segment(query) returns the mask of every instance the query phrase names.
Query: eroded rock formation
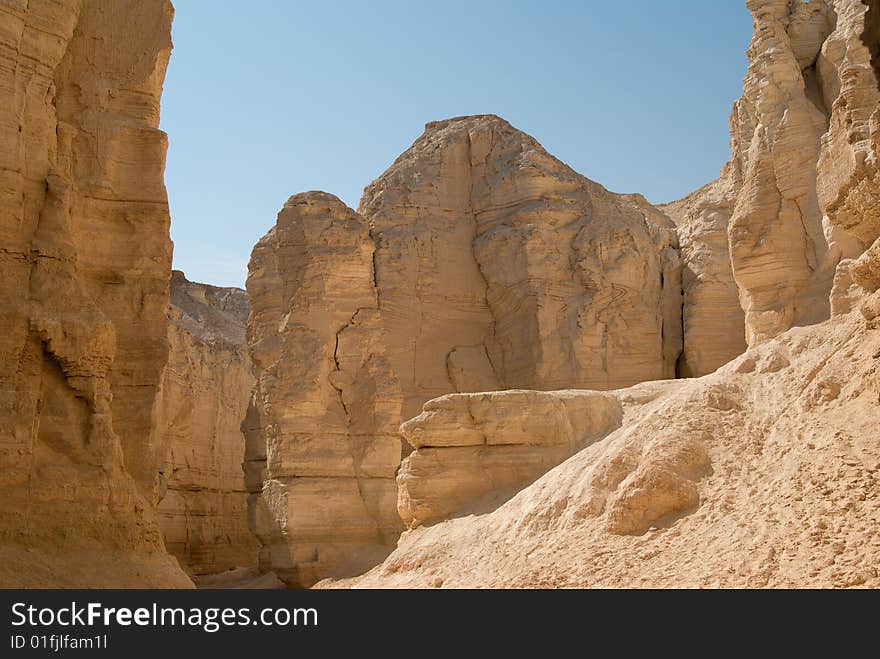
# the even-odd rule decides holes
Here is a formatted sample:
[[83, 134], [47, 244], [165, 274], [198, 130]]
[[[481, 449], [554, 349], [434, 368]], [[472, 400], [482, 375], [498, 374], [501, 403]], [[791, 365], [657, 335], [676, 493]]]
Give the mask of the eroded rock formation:
[[[880, 546], [876, 541], [880, 463], [877, 359], [880, 354], [880, 235], [875, 209], [880, 190], [876, 177], [877, 80], [872, 72], [871, 55], [878, 53], [876, 5], [864, 26], [866, 6], [856, 0], [797, 2], [749, 1], [756, 25], [745, 95], [734, 110], [734, 158], [719, 182], [665, 209], [690, 231], [703, 213], [733, 209], [728, 229], [732, 268], [745, 309], [745, 329], [752, 347], [719, 370], [697, 380], [651, 383], [605, 394], [618, 397], [625, 414], [620, 428], [572, 457], [495, 510], [409, 531], [385, 563], [355, 582], [360, 586], [440, 586], [879, 587]], [[717, 278], [697, 278], [685, 290], [695, 296], [705, 285], [720, 290]], [[685, 362], [698, 363], [707, 353], [688, 349], [686, 325]], [[721, 252], [722, 243], [706, 251]]]
[[735, 105], [732, 120], [732, 165], [740, 184], [730, 224], [730, 255], [746, 318], [746, 336], [750, 345], [783, 332], [792, 326], [816, 323], [829, 316], [828, 299], [835, 267], [845, 245], [823, 231], [822, 212], [817, 193], [817, 166], [822, 135], [827, 131], [831, 109], [837, 97], [837, 68], [822, 48], [835, 29], [837, 15], [825, 1], [791, 3], [786, 0], [750, 0], [748, 4], [756, 29], [748, 53], [750, 61], [742, 97]]
[[323, 576], [360, 570], [389, 552], [402, 527], [396, 512], [395, 476], [402, 448], [396, 431], [402, 417], [400, 392], [387, 359], [373, 271], [373, 246], [365, 220], [330, 194], [313, 192], [291, 197], [280, 212], [275, 227], [254, 247], [247, 284], [252, 305], [247, 336], [257, 378], [254, 406], [244, 427], [248, 436], [248, 478], [252, 496], [252, 524], [265, 549], [261, 562], [291, 585], [310, 585]]
[[247, 495], [242, 468], [245, 445], [240, 426], [245, 416], [254, 383], [245, 343], [245, 331], [249, 307], [246, 292], [236, 288], [221, 288], [187, 281], [182, 272], [173, 271], [171, 281], [168, 338], [170, 347], [169, 358], [163, 375], [158, 408], [158, 441], [164, 452], [164, 462], [161, 466], [159, 517], [166, 547], [190, 574], [201, 575], [256, 565], [259, 545], [247, 524]]
[[158, 128], [161, 87], [170, 51], [171, 4], [164, 0], [120, 0], [111, 4], [94, 0], [34, 0], [0, 5], [0, 293], [4, 301], [0, 317], [0, 579], [2, 586], [179, 586], [191, 583], [164, 549], [154, 510], [157, 493], [157, 444], [154, 437], [153, 408], [167, 353], [166, 318], [171, 251], [168, 209], [163, 175], [167, 138]]
[[415, 450], [403, 461], [397, 479], [399, 489], [398, 512], [408, 527], [439, 521], [464, 512], [494, 506], [580, 449], [601, 439], [619, 426], [622, 418], [622, 407], [614, 395], [579, 391], [545, 392], [513, 390], [470, 394], [452, 394], [427, 402], [419, 416], [404, 423], [401, 428], [402, 435]]
[[[394, 477], [400, 462], [399, 423], [418, 413], [427, 400], [446, 393], [516, 388], [549, 389], [563, 385], [605, 389], [673, 376], [681, 348], [681, 279], [674, 223], [638, 195], [614, 195], [551, 157], [536, 141], [497, 117], [490, 115], [437, 121], [366, 191], [357, 214], [330, 195], [315, 192], [290, 198], [275, 227], [254, 249], [247, 283], [253, 306], [248, 337], [259, 386], [247, 424], [249, 487], [253, 493], [252, 522], [265, 547], [262, 564], [292, 583], [306, 584], [368, 558], [395, 541], [401, 528]], [[426, 443], [409, 459], [400, 506], [403, 512], [421, 506], [407, 521], [435, 516], [473, 497], [524, 485], [595, 436], [585, 430], [542, 446], [438, 449]], [[461, 489], [454, 503], [440, 503], [440, 489], [432, 490], [427, 473], [452, 470]], [[608, 413], [596, 409], [596, 431]]]
[[638, 196], [612, 194], [551, 156], [535, 140], [496, 116], [486, 115], [429, 123], [424, 133], [389, 169], [366, 189], [359, 210], [369, 222], [376, 247], [376, 274], [383, 319], [389, 336], [388, 355], [405, 395], [404, 415], [415, 416], [426, 400], [449, 392], [493, 389], [578, 387], [608, 390], [646, 380], [673, 377], [681, 345], [681, 290], [676, 235], [671, 221]]
[[[705, 375], [736, 355], [743, 335], [750, 346], [773, 337], [791, 327], [819, 322], [847, 307], [843, 290], [850, 284], [845, 272], [837, 269], [838, 262], [859, 256], [878, 230], [876, 199], [871, 192], [876, 172], [873, 140], [878, 94], [869, 49], [861, 42], [866, 6], [857, 0], [814, 0], [808, 3], [783, 0], [750, 0], [746, 3], [754, 19], [755, 33], [747, 54], [750, 62], [741, 99], [736, 102], [731, 118], [731, 158], [718, 180], [689, 197], [663, 208], [680, 223], [685, 292], [683, 375]], [[732, 301], [731, 277], [735, 282], [740, 305], [746, 315], [743, 325]]]
[[[552, 470], [497, 509], [409, 531], [386, 562], [353, 583], [365, 587], [879, 587], [880, 545], [876, 542], [880, 448], [876, 440], [880, 386], [876, 366], [880, 348], [878, 250], [858, 259], [863, 312], [855, 311], [814, 326], [793, 329], [746, 352], [715, 373], [699, 379], [645, 384], [615, 393], [624, 409], [623, 426]], [[554, 419], [543, 434], [566, 430]], [[559, 392], [567, 398], [589, 393]]]
[[728, 229], [733, 210], [735, 185], [729, 165], [720, 178], [681, 200], [659, 207], [676, 222], [681, 249], [683, 295], [683, 350], [677, 371], [680, 377], [696, 377], [710, 373], [739, 355], [746, 349], [745, 336], [745, 319], [732, 269], [728, 245]]

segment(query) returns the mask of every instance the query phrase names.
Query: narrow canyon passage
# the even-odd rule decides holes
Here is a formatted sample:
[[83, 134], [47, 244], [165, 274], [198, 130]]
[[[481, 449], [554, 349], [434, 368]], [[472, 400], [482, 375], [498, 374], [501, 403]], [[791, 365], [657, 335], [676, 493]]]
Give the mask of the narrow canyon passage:
[[172, 5], [167, 0], [33, 0], [0, 6], [0, 421], [0, 587], [190, 587], [200, 585], [427, 587], [877, 587], [880, 451], [877, 441], [880, 342], [880, 87], [880, 6], [857, 0], [748, 0], [754, 28], [742, 90], [730, 116], [730, 158], [717, 179], [678, 201], [654, 206], [639, 194], [617, 194], [582, 176], [501, 117], [485, 114], [435, 120], [366, 188], [356, 211], [330, 192], [294, 191], [251, 253], [246, 290], [192, 282], [171, 267], [170, 215], [164, 177], [168, 137], [159, 129], [160, 97], [171, 50]]

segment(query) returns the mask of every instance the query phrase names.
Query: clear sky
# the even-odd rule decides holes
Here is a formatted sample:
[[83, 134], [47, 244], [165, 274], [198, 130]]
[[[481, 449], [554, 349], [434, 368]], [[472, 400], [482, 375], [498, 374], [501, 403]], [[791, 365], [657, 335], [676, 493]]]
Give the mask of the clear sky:
[[272, 225], [287, 197], [306, 190], [327, 190], [356, 209], [362, 190], [419, 136], [428, 121], [466, 114], [495, 113], [536, 138], [549, 151], [586, 176], [617, 192], [640, 192], [656, 203], [677, 199], [714, 178], [728, 157], [728, 118], [732, 102], [740, 95], [752, 22], [742, 0], [408, 0], [173, 0], [176, 10], [173, 32], [174, 47], [163, 94], [162, 127], [170, 136], [166, 181], [170, 199], [175, 268], [183, 269], [191, 280], [243, 287], [251, 247]]

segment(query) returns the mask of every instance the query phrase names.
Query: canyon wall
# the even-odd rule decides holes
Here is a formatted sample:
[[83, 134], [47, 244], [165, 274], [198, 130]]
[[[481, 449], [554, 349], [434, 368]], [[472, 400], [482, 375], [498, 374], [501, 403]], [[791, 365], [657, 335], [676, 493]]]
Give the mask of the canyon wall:
[[[366, 564], [391, 548], [402, 528], [397, 509], [408, 510], [425, 461], [457, 452], [419, 445], [399, 477], [413, 485], [400, 501], [394, 478], [402, 457], [413, 449], [396, 437], [399, 423], [419, 413], [426, 400], [447, 393], [518, 388], [551, 389], [562, 385], [605, 389], [674, 376], [681, 347], [681, 275], [674, 223], [638, 195], [614, 195], [553, 158], [533, 139], [496, 116], [484, 115], [436, 122], [365, 191], [358, 214], [327, 193], [300, 194], [288, 200], [275, 225], [254, 249], [247, 283], [252, 305], [247, 338], [256, 370], [258, 390], [246, 425], [252, 525], [264, 546], [261, 566], [298, 585]], [[501, 489], [522, 485], [566, 457], [592, 435], [584, 433], [549, 446], [492, 450], [485, 461], [455, 467], [473, 481], [482, 472]], [[522, 452], [524, 463], [510, 475], [502, 453]], [[474, 454], [473, 447], [459, 447], [457, 454]]]
[[741, 98], [735, 103], [731, 119], [731, 158], [718, 180], [680, 201], [660, 207], [678, 223], [684, 267], [684, 357], [679, 371], [684, 375], [705, 375], [737, 355], [746, 344], [755, 345], [795, 326], [820, 322], [847, 305], [842, 290], [851, 284], [847, 274], [836, 267], [858, 256], [878, 233], [878, 205], [871, 191], [876, 173], [874, 141], [878, 96], [869, 48], [859, 39], [864, 29], [866, 6], [857, 0], [814, 0], [808, 3], [781, 0], [748, 0], [755, 30], [748, 52], [749, 63]]
[[168, 338], [170, 348], [168, 361], [162, 379], [158, 406], [157, 439], [164, 452], [164, 460], [160, 465], [160, 486], [159, 519], [166, 547], [192, 576], [219, 573], [233, 568], [256, 566], [259, 544], [247, 526], [247, 495], [242, 468], [245, 445], [240, 426], [245, 416], [254, 382], [245, 345], [245, 331], [249, 306], [245, 291], [235, 288], [223, 288], [189, 282], [182, 272], [174, 271], [171, 278]]
[[[880, 587], [880, 547], [876, 540], [880, 454], [875, 435], [880, 416], [877, 356], [880, 352], [880, 325], [876, 309], [870, 322], [858, 310], [811, 327], [794, 328], [751, 349], [715, 373], [701, 378], [652, 383], [614, 392], [625, 412], [621, 427], [568, 459], [501, 505], [409, 531], [385, 562], [360, 578], [335, 585], [377, 588], [735, 587]], [[880, 262], [878, 258], [864, 302], [878, 300]], [[558, 416], [551, 416], [544, 434], [566, 431]], [[544, 392], [570, 401], [582, 392]]]
[[720, 178], [679, 201], [659, 207], [676, 223], [681, 248], [683, 303], [683, 350], [676, 374], [681, 377], [696, 377], [711, 373], [746, 350], [745, 333], [745, 319], [739, 298], [739, 291], [734, 279], [728, 244], [728, 231], [735, 198], [735, 187], [730, 166], [726, 166]]
[[429, 123], [423, 135], [365, 190], [359, 212], [369, 221], [375, 246], [376, 278], [383, 320], [389, 336], [388, 356], [404, 392], [404, 416], [415, 416], [426, 400], [449, 392], [523, 388], [542, 389], [569, 387], [608, 389], [651, 379], [674, 377], [676, 361], [681, 350], [680, 270], [674, 224], [638, 195], [616, 195], [578, 174], [545, 151], [537, 141], [496, 116], [486, 115]]
[[291, 585], [308, 586], [324, 576], [356, 572], [374, 564], [390, 551], [402, 527], [396, 508], [395, 474], [402, 450], [396, 431], [401, 419], [401, 394], [386, 357], [373, 270], [373, 246], [366, 221], [330, 194], [313, 192], [292, 196], [278, 215], [276, 226], [254, 247], [246, 286], [252, 303], [247, 339], [257, 378], [254, 406], [245, 425], [249, 445], [247, 469], [251, 499], [252, 528], [265, 547], [260, 564]]
[[161, 88], [170, 51], [171, 4], [164, 0], [120, 0], [111, 4], [94, 0], [34, 0], [0, 5], [0, 291], [5, 302], [0, 314], [0, 582], [5, 586], [185, 586], [191, 583], [165, 551], [153, 509], [157, 498], [158, 444], [154, 435], [154, 404], [168, 349], [166, 316], [171, 255], [168, 208], [163, 176], [167, 138], [158, 128]]
[[[688, 313], [692, 320], [692, 341], [705, 341], [715, 329], [700, 315], [699, 298], [725, 295], [722, 309], [731, 330], [741, 322], [732, 311], [726, 269], [713, 260], [726, 249], [716, 235], [726, 221], [731, 268], [745, 312], [743, 329], [751, 347], [717, 371], [699, 379], [644, 384], [612, 392], [624, 410], [620, 427], [593, 443], [497, 508], [410, 531], [381, 566], [347, 585], [367, 587], [880, 587], [880, 546], [876, 541], [880, 452], [876, 439], [880, 394], [880, 233], [875, 206], [880, 190], [876, 174], [878, 115], [876, 64], [880, 26], [873, 1], [866, 23], [864, 5], [856, 0], [797, 2], [748, 1], [756, 26], [744, 96], [734, 111], [734, 157], [719, 181], [664, 209], [682, 228], [683, 260], [696, 276], [685, 280], [685, 359], [698, 371], [722, 356], [688, 344]], [[480, 415], [514, 423], [523, 414], [489, 398]], [[550, 424], [540, 435], [568, 433], [566, 418], [544, 413]], [[561, 404], [594, 392], [543, 392]], [[441, 398], [424, 407], [444, 406]]]

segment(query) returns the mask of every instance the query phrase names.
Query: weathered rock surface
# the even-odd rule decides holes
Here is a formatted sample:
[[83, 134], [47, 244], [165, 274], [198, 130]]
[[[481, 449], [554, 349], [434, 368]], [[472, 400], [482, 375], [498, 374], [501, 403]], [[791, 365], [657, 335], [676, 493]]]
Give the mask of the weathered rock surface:
[[645, 380], [673, 377], [681, 345], [681, 293], [677, 243], [673, 223], [639, 196], [612, 194], [548, 154], [535, 140], [494, 115], [454, 118], [429, 124], [421, 137], [381, 176], [366, 189], [359, 210], [370, 222], [382, 319], [388, 335], [388, 357], [404, 391], [404, 416], [415, 416], [426, 400], [451, 392], [493, 389], [617, 388]]
[[837, 68], [827, 62], [822, 49], [835, 27], [835, 13], [824, 0], [807, 3], [790, 3], [786, 0], [748, 0], [756, 31], [748, 52], [750, 62], [741, 99], [735, 105], [731, 120], [733, 165], [740, 184], [729, 228], [731, 260], [746, 318], [747, 339], [750, 345], [774, 336], [795, 325], [812, 324], [830, 316], [828, 298], [837, 261], [841, 255], [839, 241], [823, 231], [822, 212], [817, 194], [817, 168], [821, 139], [828, 126], [830, 109], [837, 98], [831, 76]]
[[877, 83], [880, 66], [880, 7], [875, 1], [865, 2], [871, 8], [863, 15], [864, 7], [858, 3], [841, 3], [837, 8], [839, 17], [838, 28], [824, 48], [839, 68], [839, 97], [833, 108], [828, 133], [824, 136], [819, 164], [819, 195], [827, 214], [826, 218], [833, 230], [849, 232], [869, 247], [860, 257], [855, 250], [838, 264], [831, 296], [832, 315], [845, 314], [857, 306], [872, 324], [879, 310], [876, 295], [860, 296], [861, 291], [875, 292], [877, 288], [875, 281], [876, 263], [880, 263], [877, 240], [880, 235], [878, 196], [880, 189], [878, 162], [880, 155], [880, 94]]
[[371, 587], [880, 587], [880, 548], [875, 531], [880, 520], [880, 448], [876, 440], [880, 386], [876, 368], [880, 345], [880, 331], [856, 311], [818, 325], [793, 329], [749, 351], [715, 373], [698, 379], [654, 383], [616, 392], [626, 412], [621, 428], [576, 454], [493, 511], [461, 517], [407, 532], [384, 564], [356, 580], [336, 585]]
[[[876, 76], [871, 64], [871, 43], [864, 44], [860, 36], [867, 30], [869, 39], [878, 39], [875, 33], [872, 37], [870, 23], [866, 25], [865, 5], [855, 0], [838, 0], [834, 5], [837, 17], [837, 27], [823, 45], [819, 60], [828, 72], [829, 84], [836, 95], [832, 103], [828, 130], [823, 137], [818, 165], [818, 196], [832, 229], [850, 234], [866, 246], [871, 244], [880, 233], [880, 206], [876, 193], [880, 186], [878, 170], [878, 143], [880, 136], [878, 106], [880, 99]], [[855, 256], [859, 250], [850, 250], [848, 256]]]
[[684, 375], [708, 374], [741, 351], [740, 318], [733, 301], [733, 282], [744, 316], [745, 342], [752, 346], [797, 325], [808, 325], [849, 310], [847, 264], [880, 234], [876, 197], [871, 191], [877, 186], [878, 92], [869, 49], [860, 38], [865, 26], [866, 5], [856, 0], [816, 0], [806, 3], [783, 0], [748, 0], [756, 31], [748, 52], [750, 62], [741, 99], [736, 102], [731, 118], [731, 158], [718, 180], [682, 200], [660, 207], [678, 223], [684, 269], [684, 352], [679, 372]]
[[713, 372], [745, 351], [745, 319], [732, 269], [728, 245], [728, 232], [735, 196], [735, 185], [732, 168], [728, 165], [720, 178], [681, 200], [659, 207], [676, 223], [681, 247], [683, 302], [683, 350], [676, 374], [682, 377], [697, 377]]
[[576, 391], [550, 392], [512, 391], [448, 395], [425, 403], [421, 415], [404, 423], [401, 428], [402, 436], [416, 449], [403, 462], [398, 475], [398, 512], [408, 527], [439, 521], [458, 513], [496, 505], [590, 443], [602, 438], [620, 425], [623, 410], [617, 399], [609, 394]]
[[161, 87], [170, 50], [171, 4], [164, 0], [121, 0], [109, 4], [95, 0], [34, 0], [0, 5], [0, 295], [4, 301], [0, 320], [0, 586], [183, 586], [192, 584], [164, 549], [155, 514], [157, 457], [152, 408], [167, 354], [166, 317], [171, 250], [167, 201], [163, 178], [167, 138], [158, 128]]
[[[545, 152], [536, 141], [492, 114], [436, 122], [365, 192], [358, 214], [323, 192], [298, 195], [288, 201], [274, 229], [255, 247], [247, 283], [253, 306], [247, 336], [257, 372], [258, 392], [247, 424], [249, 488], [252, 492], [252, 524], [266, 548], [262, 565], [292, 583], [307, 584], [366, 557], [373, 561], [380, 549], [394, 543], [401, 528], [394, 477], [400, 464], [399, 423], [419, 412], [425, 401], [447, 393], [523, 387], [541, 389], [565, 386], [605, 389], [673, 376], [681, 348], [681, 286], [677, 239], [672, 221], [637, 195], [615, 195], [581, 176]], [[406, 521], [424, 521], [476, 498], [521, 486], [564, 458], [589, 437], [583, 435], [543, 447], [446, 448], [423, 446], [408, 462], [406, 498], [418, 509]], [[460, 486], [454, 501], [441, 503], [440, 498]], [[431, 489], [442, 471], [446, 489]]]
[[[383, 565], [348, 585], [387, 586], [822, 587], [880, 587], [880, 544], [875, 531], [880, 520], [880, 445], [876, 442], [880, 393], [880, 241], [874, 205], [880, 192], [873, 167], [877, 80], [871, 72], [880, 51], [880, 21], [874, 1], [864, 30], [865, 6], [855, 0], [797, 2], [749, 0], [756, 26], [743, 99], [737, 104], [732, 122], [734, 158], [714, 185], [663, 209], [684, 227], [682, 242], [686, 269], [690, 258], [687, 235], [705, 208], [734, 209], [727, 224], [732, 268], [743, 306], [749, 350], [715, 372], [700, 379], [648, 384], [613, 392], [625, 410], [622, 427], [573, 456], [495, 510], [409, 531]], [[685, 363], [697, 363], [706, 356], [705, 346], [689, 346], [686, 322]], [[706, 254], [721, 254], [724, 245], [707, 243]], [[706, 284], [698, 279], [687, 289], [693, 296]]]
[[396, 432], [401, 419], [401, 397], [390, 366], [384, 356], [385, 343], [373, 273], [373, 246], [366, 221], [330, 194], [314, 192], [292, 196], [279, 214], [276, 226], [254, 247], [247, 285], [252, 304], [247, 336], [257, 378], [254, 406], [245, 425], [248, 438], [248, 485], [252, 492], [252, 526], [265, 548], [260, 564], [275, 571], [286, 583], [306, 586], [327, 575], [357, 571], [386, 555], [400, 533], [401, 523], [397, 513], [395, 476], [402, 448]]
[[235, 288], [221, 288], [187, 281], [182, 272], [173, 271], [171, 281], [168, 338], [170, 346], [169, 359], [163, 375], [158, 408], [158, 440], [164, 450], [159, 517], [166, 547], [190, 574], [201, 575], [223, 572], [238, 567], [256, 566], [259, 546], [247, 523], [247, 494], [242, 468], [245, 444], [240, 427], [246, 413], [254, 383], [245, 343], [248, 302], [245, 291]]

